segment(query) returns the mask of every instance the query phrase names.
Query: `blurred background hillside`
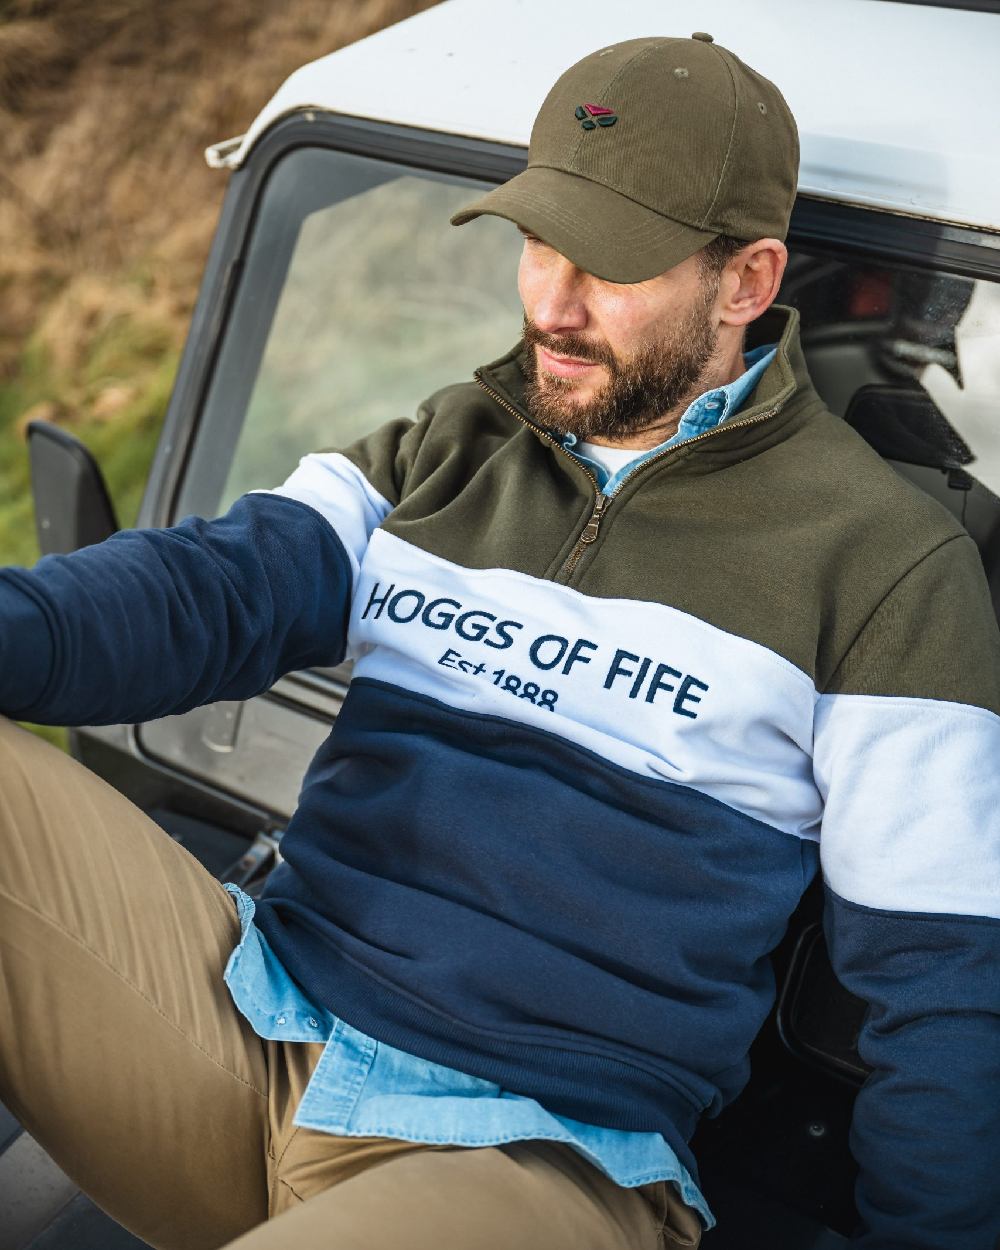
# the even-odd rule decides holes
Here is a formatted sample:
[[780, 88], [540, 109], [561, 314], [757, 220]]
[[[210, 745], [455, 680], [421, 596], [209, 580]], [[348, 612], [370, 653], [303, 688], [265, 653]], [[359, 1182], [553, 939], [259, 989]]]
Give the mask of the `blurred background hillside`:
[[225, 174], [206, 168], [201, 152], [209, 144], [244, 131], [268, 97], [295, 67], [429, 6], [432, 0], [174, 0], [0, 0], [0, 563], [31, 563], [37, 557], [23, 433], [27, 421], [40, 416], [66, 426], [92, 447], [105, 470], [122, 525], [133, 523], [225, 186]]
[[[203, 148], [244, 131], [275, 88], [298, 66], [428, 7], [434, 0], [202, 0], [0, 0], [0, 564], [32, 564], [38, 556], [23, 433], [27, 422], [39, 416], [68, 428], [92, 448], [105, 471], [121, 524], [131, 525], [135, 518], [225, 187], [225, 175], [205, 167]], [[61, 731], [42, 731], [61, 743]]]

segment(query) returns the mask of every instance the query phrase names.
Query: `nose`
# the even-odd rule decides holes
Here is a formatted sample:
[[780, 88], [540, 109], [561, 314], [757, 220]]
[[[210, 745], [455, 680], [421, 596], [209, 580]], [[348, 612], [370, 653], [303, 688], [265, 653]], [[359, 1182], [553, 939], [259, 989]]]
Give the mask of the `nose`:
[[550, 247], [529, 242], [525, 246], [519, 270], [519, 291], [527, 316], [544, 332], [551, 334], [582, 331], [589, 322], [583, 288], [586, 275], [565, 257]]

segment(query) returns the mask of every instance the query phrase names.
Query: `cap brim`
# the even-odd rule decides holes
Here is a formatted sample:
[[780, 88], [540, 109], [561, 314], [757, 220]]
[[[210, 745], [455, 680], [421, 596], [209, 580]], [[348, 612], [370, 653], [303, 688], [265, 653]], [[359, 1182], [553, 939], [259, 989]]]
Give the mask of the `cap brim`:
[[716, 231], [701, 231], [661, 215], [592, 180], [551, 167], [532, 166], [451, 217], [452, 225], [461, 225], [483, 214], [504, 217], [535, 235], [586, 272], [610, 282], [631, 283], [647, 280], [673, 267], [717, 237]]

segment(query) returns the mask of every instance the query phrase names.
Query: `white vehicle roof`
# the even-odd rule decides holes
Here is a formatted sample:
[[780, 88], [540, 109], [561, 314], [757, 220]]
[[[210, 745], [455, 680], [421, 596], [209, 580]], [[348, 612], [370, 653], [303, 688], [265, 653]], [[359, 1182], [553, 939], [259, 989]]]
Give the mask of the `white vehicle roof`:
[[992, 14], [878, 0], [522, 0], [447, 0], [427, 11], [300, 68], [278, 90], [240, 141], [208, 150], [210, 163], [237, 168], [264, 131], [280, 118], [300, 110], [326, 111], [527, 147], [533, 116], [558, 74], [581, 57], [608, 43], [654, 34], [681, 36], [704, 30], [780, 87], [797, 119], [801, 137], [800, 193], [973, 226], [1000, 229], [1000, 18]]

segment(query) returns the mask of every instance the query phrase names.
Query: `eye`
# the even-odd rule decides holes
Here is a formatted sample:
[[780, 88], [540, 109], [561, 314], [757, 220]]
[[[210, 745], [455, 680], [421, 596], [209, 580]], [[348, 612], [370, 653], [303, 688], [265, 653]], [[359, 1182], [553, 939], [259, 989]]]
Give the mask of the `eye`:
[[522, 227], [518, 226], [517, 228], [519, 232], [525, 240], [527, 242], [536, 243], [542, 242], [538, 237]]

